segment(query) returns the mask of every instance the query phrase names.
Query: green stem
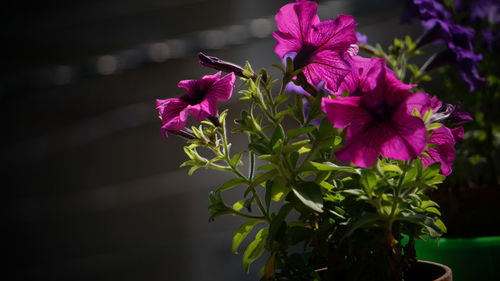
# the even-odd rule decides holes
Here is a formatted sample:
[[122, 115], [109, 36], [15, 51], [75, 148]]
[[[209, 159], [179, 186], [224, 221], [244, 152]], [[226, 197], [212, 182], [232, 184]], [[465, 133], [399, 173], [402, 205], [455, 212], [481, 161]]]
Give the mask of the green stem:
[[393, 201], [390, 212], [389, 216], [388, 225], [388, 229], [391, 233], [392, 231], [392, 227], [394, 220], [395, 213], [399, 204], [400, 194], [400, 190], [406, 176], [409, 167], [411, 167], [413, 160], [411, 160], [406, 162], [405, 163], [403, 171], [403, 172], [400, 177], [397, 185], [395, 189], [394, 188]]
[[249, 181], [252, 181], [254, 173], [255, 165], [255, 155], [253, 151], [250, 151], [249, 154], [249, 175], [248, 177]]
[[251, 180], [246, 178], [238, 169], [237, 167], [232, 165], [230, 160], [228, 143], [227, 138], [227, 133], [225, 123], [225, 121], [222, 125], [222, 139], [224, 152], [223, 156], [225, 161], [230, 165], [230, 167], [234, 174], [243, 179], [246, 180], [252, 193], [253, 193], [255, 200], [256, 203], [262, 213], [266, 219], [266, 220], [270, 221], [270, 219], [265, 209], [257, 192], [251, 183]]
[[235, 210], [228, 206], [228, 208], [231, 208], [233, 213], [236, 215], [243, 217], [252, 219], [256, 219], [267, 220], [267, 218], [262, 216], [256, 216], [248, 214], [243, 213]]

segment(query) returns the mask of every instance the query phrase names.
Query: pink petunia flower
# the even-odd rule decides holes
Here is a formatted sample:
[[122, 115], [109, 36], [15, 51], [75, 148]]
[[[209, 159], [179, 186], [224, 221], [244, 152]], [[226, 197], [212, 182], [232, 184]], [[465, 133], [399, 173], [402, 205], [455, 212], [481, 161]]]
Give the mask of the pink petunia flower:
[[294, 61], [294, 65], [296, 69], [303, 68], [303, 72], [309, 84], [314, 85], [318, 85], [321, 81], [325, 81], [325, 88], [332, 90], [336, 90], [343, 79], [350, 71], [349, 54], [353, 55], [355, 51], [353, 48], [357, 42], [355, 31], [356, 24], [352, 16], [345, 15], [341, 15], [335, 20], [320, 21], [317, 15], [317, 3], [309, 1], [299, 1], [297, 2], [288, 4], [282, 7], [276, 16], [276, 21], [278, 30], [273, 33], [274, 38], [278, 41], [275, 47], [275, 52], [279, 57], [283, 58], [287, 55], [292, 57]]
[[168, 138], [167, 131], [179, 131], [185, 127], [188, 119], [189, 114], [193, 115], [196, 120], [204, 120], [209, 115], [213, 116], [217, 115], [217, 102], [227, 101], [231, 97], [234, 86], [235, 78], [234, 72], [220, 78], [222, 72], [217, 72], [216, 74], [203, 76], [200, 80], [183, 80], [178, 83], [178, 87], [186, 89], [186, 93], [178, 98], [172, 98], [164, 100], [157, 99], [156, 106], [163, 125], [161, 128], [161, 134]]
[[358, 75], [349, 75], [341, 88], [348, 91], [351, 97], [322, 98], [322, 108], [330, 122], [337, 128], [346, 130], [346, 138], [344, 147], [335, 154], [340, 161], [351, 162], [361, 167], [367, 167], [375, 164], [379, 155], [398, 160], [407, 160], [418, 157], [425, 150], [427, 132], [424, 122], [419, 118], [412, 115], [413, 107], [425, 101], [425, 95], [408, 91], [413, 86], [401, 83], [387, 67], [383, 59], [375, 58], [371, 59], [361, 59], [359, 65], [355, 66]]
[[[458, 127], [451, 129], [443, 125], [442, 126], [432, 131], [427, 141], [428, 148], [425, 151], [425, 153], [419, 156], [425, 168], [432, 163], [438, 162], [441, 163], [441, 171], [443, 175], [448, 176], [452, 171], [451, 167], [455, 159], [456, 155], [455, 144], [463, 138], [464, 131], [463, 127]], [[419, 102], [414, 102], [412, 107], [418, 111], [422, 117], [425, 115], [427, 111], [431, 110], [432, 112], [431, 123], [435, 122], [455, 124], [460, 124], [472, 120], [471, 116], [468, 113], [458, 110], [455, 117], [453, 113], [458, 107], [449, 104], [443, 105], [441, 101], [436, 97], [431, 97], [430, 96], [421, 92]]]
[[434, 130], [433, 130], [428, 141], [432, 146], [425, 151], [425, 154], [421, 155], [420, 158], [425, 168], [432, 163], [441, 162], [441, 171], [443, 175], [448, 176], [452, 171], [451, 167], [455, 159], [456, 155], [455, 145], [458, 141], [462, 139], [464, 132], [463, 127], [458, 127], [451, 129], [445, 126], [442, 126]]

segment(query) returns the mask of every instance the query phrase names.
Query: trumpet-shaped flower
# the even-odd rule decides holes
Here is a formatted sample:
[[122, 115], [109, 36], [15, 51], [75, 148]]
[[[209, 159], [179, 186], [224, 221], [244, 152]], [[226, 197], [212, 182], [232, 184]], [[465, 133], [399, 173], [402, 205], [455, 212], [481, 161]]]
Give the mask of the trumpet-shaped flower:
[[178, 87], [186, 89], [186, 93], [178, 98], [172, 98], [164, 100], [157, 99], [156, 106], [162, 123], [161, 132], [167, 138], [167, 131], [177, 131], [183, 129], [186, 125], [189, 114], [193, 115], [196, 120], [204, 120], [209, 115], [213, 116], [217, 115], [217, 102], [226, 101], [231, 97], [235, 80], [235, 75], [231, 73], [221, 78], [221, 72], [215, 73], [217, 74], [204, 76], [199, 80], [183, 80], [178, 83]]
[[469, 91], [472, 92], [485, 84], [486, 80], [478, 74], [478, 62], [482, 60], [482, 55], [474, 53], [473, 43], [475, 31], [471, 29], [454, 23], [450, 13], [439, 2], [432, 0], [407, 0], [407, 7], [401, 21], [408, 23], [414, 17], [418, 17], [426, 31], [419, 41], [420, 46], [433, 42], [446, 44], [447, 49], [439, 54], [429, 66], [427, 70], [449, 63], [454, 64], [459, 74], [467, 86]]
[[452, 173], [451, 167], [455, 159], [456, 155], [455, 144], [463, 138], [464, 131], [462, 126], [451, 129], [443, 124], [452, 125], [456, 125], [471, 121], [472, 117], [467, 112], [463, 111], [459, 105], [444, 104], [436, 97], [429, 98], [428, 94], [424, 94], [421, 102], [415, 104], [413, 108], [419, 112], [421, 116], [425, 115], [427, 111], [432, 111], [432, 115], [430, 119], [430, 123], [439, 122], [442, 126], [432, 131], [427, 141], [427, 148], [423, 154], [419, 156], [423, 163], [424, 167], [436, 162], [441, 163], [441, 172], [446, 176]]
[[452, 171], [451, 167], [455, 159], [456, 155], [455, 145], [458, 141], [462, 139], [464, 132], [463, 127], [458, 127], [451, 129], [445, 126], [442, 126], [434, 130], [433, 130], [427, 143], [431, 145], [420, 158], [425, 168], [426, 167], [433, 163], [437, 162], [441, 163], [441, 171], [443, 175], [448, 176]]
[[276, 21], [278, 30], [273, 33], [274, 38], [278, 41], [275, 47], [275, 53], [283, 59], [286, 55], [293, 57], [294, 65], [296, 69], [303, 68], [303, 73], [310, 85], [317, 85], [323, 80], [325, 84], [325, 88], [336, 91], [343, 78], [350, 72], [349, 57], [348, 53], [357, 42], [355, 30], [356, 24], [352, 16], [345, 15], [341, 15], [335, 20], [320, 21], [317, 15], [317, 3], [309, 1], [299, 1], [294, 3], [288, 4], [282, 7], [276, 16]]
[[418, 157], [425, 149], [427, 132], [424, 122], [419, 118], [412, 115], [413, 108], [427, 101], [425, 94], [419, 93], [414, 94], [407, 90], [412, 87], [399, 81], [390, 70], [388, 70], [383, 59], [363, 60], [365, 66], [360, 68], [358, 76], [348, 76], [344, 83], [348, 83], [346, 90], [350, 91], [351, 97], [324, 98], [322, 102], [322, 108], [328, 119], [335, 128], [346, 129], [346, 138], [344, 147], [335, 154], [340, 161], [352, 162], [361, 167], [367, 167], [375, 164], [379, 155], [398, 160], [406, 160]]

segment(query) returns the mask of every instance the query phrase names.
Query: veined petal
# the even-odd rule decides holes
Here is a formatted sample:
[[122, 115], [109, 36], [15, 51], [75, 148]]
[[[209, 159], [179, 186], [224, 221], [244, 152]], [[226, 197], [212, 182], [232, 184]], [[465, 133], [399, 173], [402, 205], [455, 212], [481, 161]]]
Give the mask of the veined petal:
[[319, 22], [319, 18], [317, 15], [317, 9], [318, 5], [316, 2], [308, 1], [302, 1], [298, 2], [292, 3], [286, 5], [282, 7], [275, 17], [277, 26], [279, 31], [290, 34], [301, 42], [304, 42], [308, 35], [310, 29], [313, 24]]
[[[211, 110], [211, 104], [208, 100], [204, 100], [200, 103], [195, 105], [190, 105], [188, 108], [189, 111], [194, 118], [199, 121], [203, 120], [209, 115], [215, 115], [217, 111], [215, 107], [214, 114], [210, 114]], [[213, 104], [215, 105], [215, 101]]]
[[357, 88], [360, 84], [360, 78], [366, 68], [367, 68], [373, 63], [372, 59], [366, 58], [359, 56], [352, 56], [351, 63], [352, 67], [352, 71], [347, 75], [345, 77], [337, 91], [332, 94], [339, 96], [343, 94], [345, 91], [349, 92], [349, 95], [354, 96], [359, 96], [363, 94], [361, 90]]
[[355, 31], [356, 23], [353, 17], [349, 15], [340, 15], [334, 20], [328, 20], [314, 24], [311, 28], [315, 31], [308, 34], [307, 42], [312, 45], [317, 46], [318, 51], [325, 50], [329, 50], [339, 52], [345, 52], [349, 49], [351, 44], [356, 44], [357, 40]]
[[162, 136], [168, 137], [167, 132], [169, 130], [175, 130], [175, 131], [183, 129], [186, 125], [187, 122], [188, 112], [187, 108], [189, 105], [183, 101], [175, 98], [171, 99], [163, 100], [157, 100], [157, 109], [159, 112], [162, 123], [163, 124], [160, 130]]
[[[439, 128], [434, 130], [430, 136], [429, 143], [436, 145], [436, 147], [433, 147], [425, 151], [428, 156], [420, 156], [425, 167], [435, 162], [441, 162], [441, 171], [445, 176], [449, 175], [452, 171], [451, 167], [454, 161], [456, 156], [455, 146], [455, 137], [453, 133], [449, 128], [443, 126]], [[456, 131], [459, 132], [460, 130]]]
[[[426, 132], [427, 132], [423, 123], [419, 118], [413, 117], [409, 118], [404, 128], [400, 126], [395, 128], [389, 126], [386, 131], [387, 139], [381, 147], [381, 155], [389, 158], [403, 161], [418, 157], [424, 150], [426, 142]], [[411, 131], [413, 127], [414, 131]]]
[[346, 135], [346, 142], [343, 148], [335, 153], [338, 159], [345, 162], [352, 162], [356, 165], [362, 167], [369, 167], [376, 163], [380, 151], [380, 147], [385, 140], [385, 136], [380, 133], [380, 124], [373, 123], [365, 124], [361, 124], [353, 123], [349, 128]]
[[418, 157], [424, 150], [426, 145], [427, 131], [424, 123], [420, 118], [412, 116], [407, 113], [407, 109], [405, 105], [400, 105], [393, 114], [391, 119], [388, 123], [392, 130], [392, 135], [381, 148], [381, 152], [382, 156], [399, 160], [407, 160]]
[[180, 117], [183, 122], [187, 120], [187, 114], [181, 114], [183, 111], [189, 104], [180, 99], [176, 98], [172, 98], [164, 100], [157, 99], [156, 103], [156, 107], [163, 124], [168, 123], [172, 119], [177, 118], [175, 117]]
[[315, 53], [310, 59], [309, 64], [305, 66], [303, 72], [308, 82], [313, 85], [318, 85], [322, 80], [325, 84], [325, 88], [330, 91], [337, 91], [340, 85], [346, 76], [346, 75], [350, 73], [352, 69], [350, 63], [351, 58], [346, 55], [342, 55], [336, 52], [325, 50]]
[[234, 73], [230, 73], [220, 79], [216, 80], [208, 89], [206, 95], [205, 93], [205, 98], [210, 99], [214, 99], [214, 101], [227, 101], [232, 95], [233, 90], [235, 81], [235, 77]]
[[433, 110], [433, 101], [429, 96], [427, 93], [422, 93], [418, 92], [420, 93], [415, 93], [410, 95], [405, 101], [407, 109], [407, 113], [411, 115], [413, 112], [413, 110], [417, 110], [421, 115], [422, 116], [424, 116], [425, 112], [429, 110]]
[[333, 124], [335, 128], [343, 129], [347, 127], [351, 130], [351, 125], [359, 126], [363, 126], [368, 123], [372, 121], [373, 119], [369, 112], [359, 106], [361, 97], [339, 97], [335, 99], [325, 98], [322, 99], [322, 109], [325, 113], [329, 121]]
[[205, 89], [213, 83], [220, 77], [221, 73], [220, 71], [212, 75], [206, 75], [201, 78], [202, 79], [196, 80], [183, 80], [179, 81], [178, 86], [179, 88], [183, 88], [187, 90], [188, 93], [197, 91], [197, 90], [201, 89]]
[[452, 129], [451, 130], [452, 133], [454, 138], [454, 142], [456, 143], [463, 139], [464, 135], [464, 128], [460, 126]]
[[282, 58], [285, 57], [286, 54], [290, 52], [297, 52], [301, 49], [302, 45], [302, 42], [291, 34], [282, 32], [280, 31], [276, 31], [273, 33], [273, 37], [277, 40], [274, 50], [277, 55]]

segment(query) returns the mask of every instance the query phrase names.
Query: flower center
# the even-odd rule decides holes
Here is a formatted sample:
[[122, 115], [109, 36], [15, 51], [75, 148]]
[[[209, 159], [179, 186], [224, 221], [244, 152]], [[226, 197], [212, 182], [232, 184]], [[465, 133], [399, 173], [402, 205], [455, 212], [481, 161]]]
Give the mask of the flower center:
[[294, 68], [297, 69], [305, 67], [309, 62], [310, 59], [314, 53], [315, 49], [315, 46], [307, 44], [305, 44], [297, 54], [294, 59]]
[[182, 97], [181, 98], [186, 102], [192, 105], [200, 104], [204, 99], [208, 89], [210, 88], [211, 84], [209, 85], [201, 85], [201, 83], [197, 82], [196, 82], [192, 90], [193, 91], [190, 91]]
[[377, 121], [382, 122], [387, 121], [391, 118], [393, 110], [393, 108], [386, 104], [382, 102], [380, 103], [379, 103], [374, 106], [370, 106], [369, 110], [373, 118]]

